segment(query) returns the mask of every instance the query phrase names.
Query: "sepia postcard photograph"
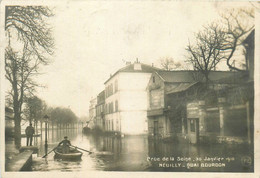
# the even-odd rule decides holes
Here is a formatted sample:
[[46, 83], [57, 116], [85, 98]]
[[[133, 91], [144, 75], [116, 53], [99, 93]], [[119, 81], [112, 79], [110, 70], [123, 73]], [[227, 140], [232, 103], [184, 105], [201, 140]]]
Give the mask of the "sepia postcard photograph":
[[260, 177], [259, 169], [259, 114], [257, 110], [259, 104], [259, 31], [260, 3], [256, 1], [96, 1], [73, 0], [61, 1], [7, 1], [1, 1], [1, 36], [0, 40], [1, 100], [1, 177], [144, 177]]

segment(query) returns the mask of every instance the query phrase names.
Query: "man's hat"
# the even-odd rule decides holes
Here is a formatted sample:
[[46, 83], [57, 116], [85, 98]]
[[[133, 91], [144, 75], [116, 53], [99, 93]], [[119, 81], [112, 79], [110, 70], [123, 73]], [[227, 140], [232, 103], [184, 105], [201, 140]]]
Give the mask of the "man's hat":
[[68, 138], [66, 135], [64, 138]]

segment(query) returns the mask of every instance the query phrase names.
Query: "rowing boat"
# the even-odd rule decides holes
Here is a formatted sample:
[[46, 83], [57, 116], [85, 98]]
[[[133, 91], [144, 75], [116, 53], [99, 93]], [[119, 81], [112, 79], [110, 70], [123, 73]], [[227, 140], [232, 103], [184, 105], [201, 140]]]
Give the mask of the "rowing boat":
[[54, 158], [56, 159], [69, 160], [69, 161], [72, 160], [80, 160], [83, 153], [80, 151], [76, 149], [70, 148], [70, 152], [68, 153], [62, 153], [62, 149], [63, 148], [59, 147], [58, 148], [54, 150], [55, 154]]

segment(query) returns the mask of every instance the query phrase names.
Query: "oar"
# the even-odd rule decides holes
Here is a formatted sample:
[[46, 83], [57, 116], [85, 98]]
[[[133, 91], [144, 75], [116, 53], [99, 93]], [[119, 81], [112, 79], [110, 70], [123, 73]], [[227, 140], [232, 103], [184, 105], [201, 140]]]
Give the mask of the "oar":
[[83, 151], [89, 152], [91, 155], [93, 152], [80, 148], [76, 146], [70, 145], [72, 147], [79, 149]]
[[58, 146], [57, 146], [54, 148], [49, 152], [42, 157], [43, 158], [44, 158], [50, 153], [55, 150]]

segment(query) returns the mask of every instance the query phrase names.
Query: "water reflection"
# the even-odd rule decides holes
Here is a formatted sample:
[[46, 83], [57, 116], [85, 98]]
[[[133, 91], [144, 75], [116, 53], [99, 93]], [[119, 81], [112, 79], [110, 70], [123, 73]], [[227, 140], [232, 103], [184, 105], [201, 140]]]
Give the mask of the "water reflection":
[[[130, 136], [122, 138], [118, 137], [90, 135], [85, 135], [81, 133], [81, 129], [61, 129], [55, 130], [49, 129], [48, 147], [48, 151], [54, 148], [62, 139], [66, 134], [71, 141], [71, 144], [90, 151], [94, 153], [92, 154], [83, 151], [82, 161], [73, 162], [54, 160], [54, 153], [51, 153], [46, 159], [40, 158], [45, 154], [44, 149], [44, 137], [38, 137], [35, 141], [39, 148], [39, 157], [34, 157], [33, 171], [87, 171], [91, 170], [114, 171], [170, 171], [174, 172], [185, 171], [204, 171], [208, 172], [215, 171], [231, 171], [240, 172], [253, 171], [252, 166], [246, 167], [240, 163], [243, 156], [253, 156], [247, 146], [231, 145], [206, 145], [200, 146], [185, 144], [169, 143], [165, 143], [161, 141], [148, 139], [146, 136]], [[173, 167], [173, 164], [169, 167], [160, 167], [158, 163], [166, 163], [162, 161], [152, 161], [147, 158], [158, 158], [162, 159], [164, 157], [173, 157], [176, 159], [170, 163], [176, 163], [177, 157], [184, 158], [193, 158], [191, 159], [210, 157], [233, 157], [236, 159], [230, 162], [226, 160], [222, 161], [227, 165], [224, 167], [213, 168], [189, 167], [185, 166], [188, 162], [183, 161], [181, 162], [184, 167]], [[23, 139], [23, 143], [25, 144], [26, 139]]]
[[[183, 144], [169, 143], [165, 143], [161, 141], [149, 140], [149, 157], [160, 158], [166, 157], [175, 159], [171, 161], [162, 161], [162, 159], [159, 161], [150, 161], [152, 165], [148, 170], [151, 171], [183, 171], [187, 172], [192, 171], [199, 172], [203, 171], [204, 172], [253, 172], [253, 161], [249, 166], [241, 163], [245, 157], [253, 160], [253, 152], [248, 145], [233, 145], [217, 144], [199, 145]], [[223, 166], [201, 167], [201, 163], [205, 165], [212, 165], [216, 163], [220, 165], [223, 164]], [[167, 163], [173, 165], [164, 166], [160, 166], [160, 163]], [[198, 168], [197, 166], [193, 167], [194, 163], [198, 163]], [[175, 163], [180, 163], [182, 166], [175, 165]]]
[[[147, 142], [147, 137], [139, 136], [132, 136], [130, 137], [121, 138], [115, 137], [93, 137], [90, 139], [93, 146], [97, 153], [97, 157], [103, 160], [107, 165], [105, 169], [103, 170], [107, 170], [120, 171], [122, 170], [127, 171], [139, 171], [144, 170], [149, 166], [149, 162], [146, 161], [148, 155]], [[111, 153], [109, 152], [113, 153], [111, 155], [105, 153]]]

